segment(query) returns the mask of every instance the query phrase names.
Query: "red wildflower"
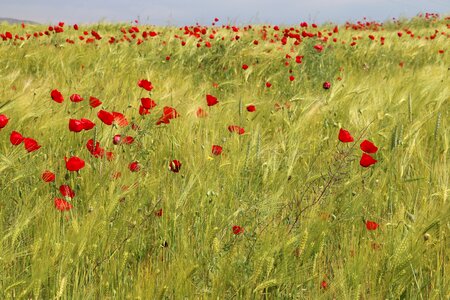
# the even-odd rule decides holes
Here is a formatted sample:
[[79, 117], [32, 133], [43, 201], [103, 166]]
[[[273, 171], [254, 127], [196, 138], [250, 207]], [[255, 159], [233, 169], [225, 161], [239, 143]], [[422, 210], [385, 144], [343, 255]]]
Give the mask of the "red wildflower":
[[43, 172], [41, 176], [42, 180], [46, 182], [51, 182], [55, 181], [55, 174], [52, 172], [47, 170]]
[[94, 143], [93, 139], [89, 139], [86, 145], [86, 147], [91, 154], [92, 155], [97, 158], [102, 157], [103, 157], [104, 153], [104, 149], [101, 148], [99, 142], [97, 141], [94, 148]]
[[129, 123], [127, 119], [122, 113], [116, 112], [112, 112], [113, 118], [114, 118], [114, 122], [121, 127], [127, 126]]
[[321, 283], [321, 288], [323, 289], [327, 289], [328, 285], [326, 281], [324, 279]]
[[148, 98], [141, 98], [141, 105], [146, 109], [151, 109], [155, 107], [157, 105], [152, 99]]
[[71, 198], [71, 199], [75, 197], [75, 192], [69, 187], [71, 186], [65, 185], [61, 185], [59, 188], [59, 190], [63, 197]]
[[80, 121], [84, 130], [88, 130], [92, 129], [95, 125], [92, 121], [88, 120], [89, 119], [82, 118]]
[[140, 105], [139, 109], [139, 113], [141, 116], [145, 115], [150, 114], [150, 110], [141, 105]]
[[319, 44], [318, 44], [314, 46], [314, 50], [315, 49], [319, 52], [321, 52], [323, 50], [323, 46]]
[[240, 135], [244, 134], [245, 132], [244, 128], [241, 127], [236, 125], [231, 125], [227, 127], [230, 132], [235, 132], [239, 134]]
[[147, 80], [143, 79], [138, 81], [138, 86], [148, 91], [151, 91], [153, 88], [152, 83]]
[[163, 109], [163, 113], [162, 117], [160, 117], [156, 124], [158, 125], [162, 123], [169, 124], [171, 119], [177, 118], [179, 115], [175, 108], [174, 108], [166, 106]]
[[68, 211], [74, 207], [70, 204], [70, 203], [63, 199], [57, 198], [55, 198], [54, 201], [55, 208], [60, 211]]
[[56, 89], [55, 89], [51, 91], [51, 97], [55, 102], [62, 103], [64, 100], [64, 98], [62, 94]]
[[368, 153], [376, 153], [378, 149], [373, 143], [367, 140], [364, 140], [360, 145], [360, 149], [365, 152]]
[[255, 112], [256, 110], [256, 109], [255, 105], [248, 105], [246, 108], [248, 112]]
[[375, 230], [379, 227], [379, 224], [373, 221], [368, 221], [368, 219], [365, 223], [366, 227], [366, 229], [370, 231]]
[[163, 213], [163, 209], [162, 208], [160, 209], [159, 210], [155, 212], [155, 216], [160, 217], [162, 217]]
[[175, 108], [169, 107], [167, 106], [163, 108], [163, 114], [164, 116], [168, 116], [169, 119], [171, 119], [179, 117], [179, 115]]
[[66, 160], [66, 167], [68, 171], [78, 171], [83, 168], [84, 168], [85, 164], [84, 160], [76, 156], [74, 156], [68, 159], [64, 159]]
[[205, 111], [200, 107], [199, 107], [196, 113], [197, 117], [199, 118], [203, 118], [207, 116], [207, 112]]
[[376, 163], [378, 161], [374, 159], [374, 158], [369, 155], [365, 153], [363, 153], [361, 158], [360, 161], [360, 165], [363, 167], [368, 167]]
[[16, 146], [21, 144], [23, 142], [24, 138], [19, 132], [13, 131], [12, 132], [10, 136], [10, 140], [11, 144]]
[[83, 124], [80, 120], [70, 119], [69, 122], [69, 130], [73, 132], [79, 132], [83, 130]]
[[223, 149], [221, 146], [217, 145], [213, 145], [212, 148], [212, 154], [217, 156], [221, 154]]
[[97, 115], [101, 121], [107, 125], [111, 125], [113, 122], [115, 118], [114, 118], [113, 114], [110, 113], [104, 110], [100, 110], [97, 114]]
[[121, 136], [122, 135], [118, 134], [114, 136], [113, 139], [113, 144], [116, 145], [120, 144], [121, 142]]
[[240, 226], [236, 225], [235, 224], [232, 228], [233, 234], [238, 235], [244, 232], [244, 228]]
[[353, 142], [354, 140], [350, 133], [348, 131], [341, 128], [339, 132], [339, 137], [338, 135], [339, 141], [340, 141], [344, 143]]
[[269, 82], [266, 82], [265, 86], [268, 88], [269, 88], [273, 85]]
[[130, 136], [127, 136], [123, 138], [122, 141], [123, 144], [132, 144], [134, 142], [134, 138]]
[[25, 148], [27, 151], [28, 152], [32, 152], [37, 150], [41, 148], [41, 147], [37, 142], [37, 141], [31, 138], [24, 138], [23, 143], [24, 141]]
[[323, 83], [323, 88], [326, 89], [330, 89], [331, 85], [331, 83], [327, 81]]
[[114, 158], [114, 153], [112, 152], [106, 152], [106, 157], [108, 161], [112, 161]]
[[243, 70], [247, 70], [248, 69], [248, 65], [244, 64], [243, 63], [242, 68]]
[[79, 94], [73, 94], [70, 96], [70, 100], [73, 102], [80, 102], [84, 100]]
[[170, 162], [169, 166], [171, 171], [175, 173], [178, 173], [180, 171], [181, 165], [182, 165], [180, 161], [176, 160], [172, 160], [174, 161]]
[[218, 103], [218, 102], [217, 98], [211, 95], [207, 94], [206, 97], [207, 104], [208, 106], [212, 106]]
[[293, 76], [289, 76], [289, 80], [291, 81], [294, 81], [295, 79], [295, 77]]
[[89, 101], [91, 107], [95, 108], [101, 105], [103, 103], [100, 100], [92, 96], [90, 96]]
[[6, 115], [2, 114], [0, 116], [0, 129], [4, 128], [7, 124], [9, 120]]
[[130, 171], [134, 172], [138, 172], [140, 169], [141, 168], [138, 162], [136, 161], [131, 163], [130, 162], [129, 167]]
[[304, 56], [296, 56], [296, 63], [300, 64], [301, 62], [302, 64], [302, 60]]

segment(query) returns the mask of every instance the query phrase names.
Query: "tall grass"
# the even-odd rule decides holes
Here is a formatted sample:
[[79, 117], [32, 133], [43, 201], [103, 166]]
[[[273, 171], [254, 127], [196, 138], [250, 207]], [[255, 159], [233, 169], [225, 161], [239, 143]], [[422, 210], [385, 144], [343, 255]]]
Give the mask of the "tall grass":
[[[66, 28], [66, 32], [46, 38], [0, 42], [0, 113], [11, 117], [7, 127], [0, 130], [0, 298], [50, 299], [54, 298], [95, 299], [211, 298], [352, 299], [444, 299], [449, 297], [449, 244], [448, 163], [449, 137], [448, 124], [450, 94], [448, 36], [439, 35], [433, 40], [398, 38], [397, 32], [408, 26], [416, 35], [426, 36], [447, 29], [448, 20], [426, 21], [414, 19], [384, 26], [384, 31], [356, 31], [339, 28], [339, 43], [328, 42], [321, 54], [312, 48], [318, 41], [307, 38], [299, 45], [262, 42], [258, 34], [261, 25], [242, 33], [239, 41], [229, 41], [236, 34], [221, 28], [211, 48], [197, 47], [195, 38], [187, 38], [184, 48], [173, 35], [182, 33], [176, 28], [152, 28], [161, 34], [139, 45], [132, 43], [107, 44], [108, 37], [120, 33], [121, 25], [97, 24], [79, 30], [97, 30], [104, 38], [92, 45], [77, 41], [78, 32]], [[86, 101], [72, 104], [68, 98], [73, 93], [100, 98], [107, 111], [119, 111], [141, 127], [140, 131], [104, 126]], [[91, 157], [84, 145], [94, 132], [71, 133], [67, 126], [69, 118], [87, 117], [96, 123], [95, 139], [117, 156], [113, 162]], [[357, 137], [373, 141], [380, 148], [375, 165], [365, 170], [359, 166], [359, 144], [340, 144], [336, 137], [341, 126]], [[138, 115], [139, 99], [149, 94], [136, 86], [138, 79], [148, 78], [155, 87], [150, 96], [159, 105], [146, 117]], [[61, 213], [52, 206], [60, 184], [68, 184], [76, 191], [72, 211]], [[14, 147], [8, 141], [12, 129], [37, 140], [43, 147], [29, 155], [22, 146]], [[67, 173], [63, 156], [78, 155], [87, 161], [79, 175]], [[154, 125], [164, 106], [174, 106], [182, 116], [161, 127]], [[120, 133], [135, 136], [134, 145], [113, 146], [112, 135]], [[24, 28], [2, 24], [0, 30], [19, 33], [46, 29], [32, 24]], [[285, 55], [304, 55], [303, 63], [284, 66]], [[64, 104], [51, 101], [50, 90], [57, 88], [66, 96]], [[46, 169], [56, 172], [56, 183], [44, 183], [40, 177]], [[182, 161], [181, 173], [171, 173], [167, 167], [173, 158]], [[241, 136], [227, 132], [227, 125], [242, 125], [247, 133]], [[206, 109], [205, 94], [214, 94], [220, 104]], [[127, 165], [136, 159], [143, 167], [139, 173], [130, 173]], [[377, 231], [367, 231], [363, 220], [373, 220], [381, 225]], [[387, 38], [384, 46], [367, 38], [370, 33]], [[212, 144], [223, 145], [223, 155], [215, 157], [211, 153]], [[208, 112], [207, 118], [198, 119], [195, 112], [200, 105]], [[232, 225], [243, 226], [244, 234], [233, 235]], [[258, 110], [249, 114], [244, 107], [252, 102]], [[361, 35], [355, 48], [350, 46], [351, 37]], [[333, 83], [329, 91], [321, 89], [324, 80]], [[121, 172], [123, 177], [113, 180], [113, 172]], [[67, 37], [77, 40], [73, 45], [64, 42]], [[275, 109], [276, 103], [290, 108]], [[335, 26], [325, 25], [319, 30], [331, 29]], [[154, 215], [162, 207], [162, 218]], [[241, 67], [244, 63], [250, 66], [245, 72]], [[272, 88], [263, 86], [268, 80]]]

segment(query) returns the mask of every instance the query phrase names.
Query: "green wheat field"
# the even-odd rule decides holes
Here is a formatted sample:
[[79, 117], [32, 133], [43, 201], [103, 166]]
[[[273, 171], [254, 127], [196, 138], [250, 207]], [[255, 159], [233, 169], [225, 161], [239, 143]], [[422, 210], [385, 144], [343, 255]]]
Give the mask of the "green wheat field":
[[[0, 25], [0, 299], [450, 299], [450, 208], [449, 203], [450, 17], [425, 16], [379, 23], [278, 25], [159, 27], [139, 24], [43, 25]], [[369, 140], [379, 151], [366, 153], [377, 162], [363, 168], [361, 141]], [[82, 117], [96, 124], [93, 128], [74, 130]], [[78, 156], [85, 164], [76, 172], [69, 158]], [[352, 141], [339, 140], [345, 129]]]

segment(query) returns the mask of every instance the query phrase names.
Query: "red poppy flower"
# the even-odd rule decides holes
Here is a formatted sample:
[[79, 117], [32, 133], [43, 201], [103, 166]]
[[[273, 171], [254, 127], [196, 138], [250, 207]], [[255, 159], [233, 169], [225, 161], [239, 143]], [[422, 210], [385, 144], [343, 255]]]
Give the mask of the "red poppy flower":
[[296, 56], [296, 63], [300, 64], [301, 62], [302, 64], [302, 60], [304, 56]]
[[83, 124], [80, 120], [70, 119], [69, 122], [69, 130], [73, 132], [81, 132], [83, 129]]
[[291, 81], [294, 81], [295, 79], [295, 77], [293, 76], [289, 76], [289, 80]]
[[221, 154], [223, 149], [221, 146], [217, 145], [213, 145], [212, 148], [212, 154], [217, 156]]
[[339, 132], [339, 137], [338, 135], [339, 141], [340, 141], [344, 143], [353, 142], [354, 140], [350, 133], [348, 131], [341, 128]]
[[175, 108], [174, 108], [166, 106], [163, 109], [163, 113], [162, 117], [160, 117], [156, 124], [158, 125], [162, 123], [169, 124], [171, 119], [177, 118], [179, 115]]
[[62, 196], [65, 197], [71, 198], [71, 199], [75, 197], [75, 192], [69, 187], [71, 186], [65, 185], [61, 185], [59, 188], [59, 190]]
[[4, 128], [7, 124], [9, 120], [6, 115], [2, 114], [0, 116], [0, 129]]
[[378, 149], [373, 143], [367, 140], [364, 140], [360, 145], [360, 149], [365, 152], [368, 153], [376, 153]]
[[127, 136], [123, 138], [122, 141], [123, 144], [132, 144], [134, 142], [134, 138], [130, 136]]
[[91, 154], [92, 155], [97, 158], [105, 156], [104, 155], [104, 149], [100, 147], [100, 145], [98, 141], [96, 143], [94, 148], [94, 143], [93, 139], [89, 139], [86, 145], [86, 147]]
[[172, 160], [174, 161], [170, 162], [169, 166], [171, 171], [175, 173], [178, 173], [180, 171], [181, 165], [182, 165], [180, 161], [176, 160]]
[[74, 24], [73, 26], [74, 30], [78, 30], [79, 28], [77, 24]]
[[245, 132], [244, 128], [241, 127], [236, 125], [231, 125], [227, 127], [230, 132], [235, 132], [239, 134], [240, 135], [244, 134]]
[[55, 208], [60, 211], [68, 211], [74, 207], [70, 204], [70, 203], [63, 199], [57, 198], [55, 198], [54, 201]]
[[169, 124], [170, 122], [170, 118], [168, 116], [164, 115], [161, 117], [160, 117], [156, 123], [156, 125], [159, 125], [163, 123], [165, 124]]
[[103, 103], [100, 100], [92, 96], [90, 96], [89, 101], [90, 106], [94, 108], [95, 108], [101, 105]]
[[140, 169], [141, 168], [138, 162], [136, 161], [131, 163], [130, 162], [129, 167], [130, 171], [134, 172], [138, 172]]
[[51, 182], [55, 181], [55, 174], [52, 172], [47, 170], [43, 172], [41, 176], [42, 180], [46, 182]]
[[363, 153], [361, 158], [360, 161], [360, 165], [363, 167], [368, 167], [376, 163], [378, 161], [374, 159], [374, 158], [369, 155], [365, 153]]
[[23, 142], [24, 138], [19, 132], [13, 131], [10, 136], [10, 140], [11, 144], [16, 146], [21, 144]]
[[273, 85], [269, 82], [266, 82], [265, 86], [268, 88], [269, 88]]
[[73, 94], [70, 96], [70, 100], [73, 102], [80, 102], [84, 100], [79, 94]]
[[141, 98], [141, 105], [146, 109], [151, 109], [155, 107], [157, 105], [152, 99], [148, 98]]
[[147, 80], [143, 79], [138, 81], [138, 86], [148, 91], [151, 91], [153, 88], [152, 83]]
[[323, 289], [327, 289], [328, 285], [326, 281], [324, 279], [321, 283], [321, 288]]
[[121, 142], [121, 136], [122, 135], [118, 134], [114, 136], [113, 139], [113, 144], [116, 145], [120, 144]]
[[314, 50], [315, 49], [319, 52], [321, 52], [323, 50], [323, 46], [319, 44], [318, 44], [314, 46]]
[[92, 129], [95, 125], [92, 121], [88, 120], [89, 119], [82, 118], [80, 121], [84, 130], [88, 130]]
[[196, 113], [197, 117], [199, 118], [203, 118], [207, 116], [207, 112], [205, 111], [200, 107], [199, 107]]
[[373, 221], [368, 221], [368, 219], [365, 223], [366, 229], [370, 231], [376, 230], [379, 226], [379, 224]]
[[108, 112], [104, 110], [100, 110], [97, 114], [97, 115], [101, 121], [107, 125], [111, 125], [113, 123], [114, 119], [114, 118], [113, 114]]
[[140, 105], [139, 109], [139, 113], [141, 116], [145, 115], [150, 114], [150, 110], [141, 105]]
[[331, 85], [331, 83], [327, 81], [323, 83], [323, 88], [326, 89], [330, 89]]
[[160, 217], [162, 217], [163, 213], [163, 209], [159, 209], [159, 210], [155, 212], [155, 216]]
[[238, 235], [244, 232], [244, 228], [240, 226], [236, 225], [235, 224], [232, 228], [233, 234]]
[[208, 106], [212, 106], [218, 103], [218, 102], [217, 98], [211, 95], [207, 94], [206, 97], [207, 104]]
[[255, 112], [256, 110], [256, 109], [255, 105], [248, 105], [246, 108], [248, 112]]
[[243, 63], [242, 68], [243, 70], [247, 70], [248, 69], [248, 65], [244, 64]]
[[41, 148], [41, 147], [37, 142], [37, 141], [31, 138], [24, 138], [23, 143], [24, 141], [25, 148], [29, 153], [37, 150]]
[[51, 97], [54, 101], [58, 103], [62, 103], [64, 101], [64, 97], [63, 96], [57, 89], [55, 89], [51, 91]]
[[78, 171], [83, 168], [84, 168], [85, 164], [84, 160], [76, 156], [74, 156], [68, 159], [64, 159], [66, 160], [66, 167], [68, 171]]
[[129, 123], [127, 119], [122, 113], [116, 112], [112, 112], [113, 118], [114, 116], [114, 121], [118, 126], [123, 127], [128, 125]]
[[114, 158], [114, 153], [109, 151], [110, 152], [106, 152], [106, 157], [108, 161], [112, 161]]

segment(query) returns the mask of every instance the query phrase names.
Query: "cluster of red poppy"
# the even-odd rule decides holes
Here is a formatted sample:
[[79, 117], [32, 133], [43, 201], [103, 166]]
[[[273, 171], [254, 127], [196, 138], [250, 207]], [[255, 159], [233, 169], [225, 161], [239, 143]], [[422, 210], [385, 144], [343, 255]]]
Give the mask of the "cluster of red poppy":
[[[365, 168], [369, 167], [377, 162], [374, 158], [366, 153], [377, 153], [378, 149], [372, 142], [367, 140], [363, 140], [360, 144], [360, 148], [363, 152], [360, 161], [360, 165]], [[350, 133], [346, 130], [341, 128], [339, 132], [338, 138], [340, 142], [347, 143], [354, 142], [354, 139]], [[367, 230], [376, 230], [380, 226], [376, 222], [367, 220], [365, 223]]]
[[[361, 157], [360, 161], [360, 165], [365, 168], [369, 167], [377, 162], [373, 157], [366, 153], [375, 153], [379, 150], [378, 149], [373, 143], [367, 140], [364, 140], [360, 145], [360, 149], [364, 152]], [[348, 131], [341, 128], [339, 132], [339, 136], [338, 137], [340, 142], [347, 143], [352, 142], [355, 140], [354, 139]]]

